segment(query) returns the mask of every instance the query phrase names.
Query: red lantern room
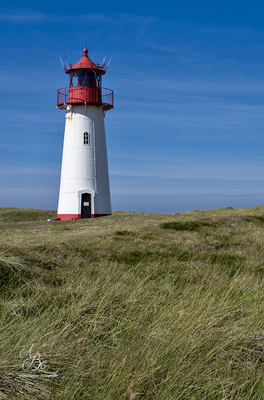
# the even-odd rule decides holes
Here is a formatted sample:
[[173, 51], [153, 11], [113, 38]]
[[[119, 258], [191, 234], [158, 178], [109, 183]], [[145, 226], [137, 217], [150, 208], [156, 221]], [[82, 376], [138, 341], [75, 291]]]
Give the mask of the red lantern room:
[[69, 87], [58, 89], [57, 94], [57, 107], [65, 109], [68, 105], [79, 104], [87, 104], [101, 106], [106, 110], [113, 108], [113, 91], [102, 87], [102, 77], [106, 72], [107, 67], [95, 63], [88, 58], [88, 51], [85, 44], [83, 52], [83, 57], [74, 65], [69, 64], [64, 66], [65, 71], [69, 76]]

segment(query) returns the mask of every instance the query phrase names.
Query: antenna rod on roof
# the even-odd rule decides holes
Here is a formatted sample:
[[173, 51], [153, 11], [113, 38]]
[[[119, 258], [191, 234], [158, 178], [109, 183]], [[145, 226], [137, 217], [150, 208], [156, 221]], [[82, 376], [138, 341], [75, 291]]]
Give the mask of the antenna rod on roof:
[[101, 65], [104, 66], [105, 64], [105, 60], [107, 55], [107, 53], [103, 59], [103, 61]]
[[60, 55], [59, 56], [63, 69], [65, 69], [64, 66], [63, 62]]
[[112, 57], [113, 56], [111, 56], [105, 69], [106, 71], [111, 61]]
[[71, 65], [70, 58], [68, 52], [67, 51], [68, 60], [69, 58], [69, 62]]
[[93, 60], [94, 62], [95, 51], [93, 53]]

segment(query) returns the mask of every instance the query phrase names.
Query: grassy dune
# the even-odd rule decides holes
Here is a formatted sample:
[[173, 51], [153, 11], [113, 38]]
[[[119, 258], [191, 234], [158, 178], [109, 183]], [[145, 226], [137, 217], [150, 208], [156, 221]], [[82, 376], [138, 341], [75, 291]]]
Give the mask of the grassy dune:
[[0, 273], [1, 285], [0, 306], [1, 314], [0, 337], [0, 399], [110, 400], [115, 399], [133, 400], [142, 399], [178, 400], [205, 399], [264, 399], [264, 206], [239, 210], [230, 208], [172, 214], [152, 214], [125, 212], [114, 212], [112, 217], [90, 220], [47, 222], [47, 218], [55, 218], [56, 213], [52, 211], [0, 208]]

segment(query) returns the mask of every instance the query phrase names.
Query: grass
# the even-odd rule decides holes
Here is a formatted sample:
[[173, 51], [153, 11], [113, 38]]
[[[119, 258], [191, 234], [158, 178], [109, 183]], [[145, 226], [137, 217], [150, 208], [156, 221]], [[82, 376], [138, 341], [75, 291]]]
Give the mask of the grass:
[[199, 231], [205, 226], [210, 226], [217, 227], [217, 225], [213, 223], [201, 221], [186, 221], [182, 222], [178, 221], [172, 221], [170, 222], [162, 223], [161, 226], [162, 228], [167, 229], [171, 229], [179, 231]]
[[27, 209], [11, 207], [12, 208], [4, 207], [0, 207], [0, 222], [17, 222], [28, 221], [42, 221], [46, 219], [55, 219], [56, 217], [56, 211], [52, 210]]
[[53, 211], [0, 208], [0, 278], [1, 282], [0, 301], [0, 399], [108, 400], [117, 399], [131, 400], [144, 399], [176, 400], [207, 399], [264, 399], [264, 255], [263, 251], [264, 231], [264, 206], [241, 210], [230, 208], [172, 214], [155, 214], [114, 212], [113, 216], [97, 219], [70, 221], [46, 221], [57, 214]]

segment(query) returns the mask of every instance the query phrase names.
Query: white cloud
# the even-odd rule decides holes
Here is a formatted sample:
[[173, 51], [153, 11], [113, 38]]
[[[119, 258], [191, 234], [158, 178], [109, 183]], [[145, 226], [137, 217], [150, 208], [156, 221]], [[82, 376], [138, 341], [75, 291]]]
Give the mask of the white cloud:
[[38, 12], [27, 12], [19, 11], [21, 12], [12, 13], [8, 13], [0, 12], [0, 20], [4, 21], [13, 22], [34, 22], [41, 21], [45, 19], [45, 17], [42, 13]]
[[112, 26], [117, 29], [123, 28], [127, 23], [137, 25], [143, 27], [147, 27], [151, 24], [158, 21], [158, 18], [147, 16], [135, 15], [126, 13], [116, 14], [111, 15], [111, 16], [101, 13], [81, 14], [73, 16], [75, 17], [70, 16], [47, 14], [37, 11], [30, 11], [21, 9], [14, 12], [12, 11], [8, 12], [0, 11], [0, 20], [9, 22], [14, 23], [33, 23], [37, 22], [46, 23], [60, 22], [71, 21], [71, 23], [79, 23], [83, 21], [88, 22], [91, 24], [107, 24]]
[[59, 166], [51, 168], [47, 167], [40, 168], [36, 167], [1, 167], [0, 168], [0, 179], [10, 178], [20, 176], [38, 176], [40, 177], [45, 176], [49, 177], [50, 176], [59, 176], [60, 170], [60, 166]]
[[58, 196], [58, 190], [56, 189], [42, 188], [6, 188], [2, 187], [4, 188], [0, 188], [0, 199], [8, 199], [12, 198], [17, 200], [19, 198], [49, 198], [53, 198]]
[[63, 16], [59, 16], [44, 14], [42, 12], [36, 11], [29, 11], [21, 9], [15, 12], [0, 12], [0, 21], [14, 23], [45, 23], [62, 22], [69, 18]]

